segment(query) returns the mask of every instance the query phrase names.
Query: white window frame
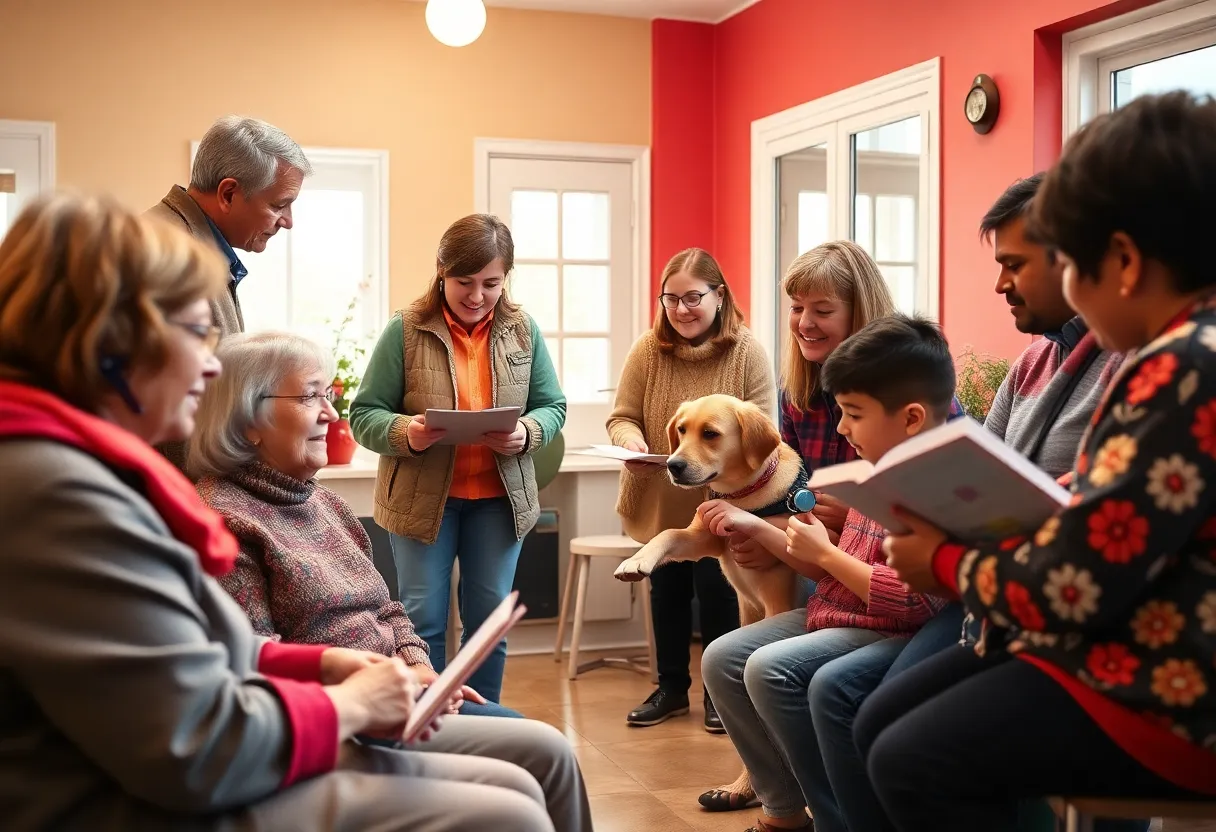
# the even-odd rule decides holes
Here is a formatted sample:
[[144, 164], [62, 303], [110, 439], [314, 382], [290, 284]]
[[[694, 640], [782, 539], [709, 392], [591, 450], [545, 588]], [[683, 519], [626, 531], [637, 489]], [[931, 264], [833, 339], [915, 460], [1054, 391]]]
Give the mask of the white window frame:
[[[364, 320], [368, 322], [369, 335], [373, 340], [387, 324], [390, 313], [389, 294], [390, 273], [389, 268], [390, 227], [389, 214], [389, 151], [379, 149], [303, 147], [303, 152], [312, 164], [357, 166], [369, 169], [376, 185], [374, 194], [378, 204], [376, 208], [379, 221], [373, 228], [368, 250], [365, 254], [365, 261], [372, 272], [371, 284], [360, 301], [364, 311]], [[191, 169], [200, 142], [196, 140], [191, 143], [190, 161]], [[308, 179], [304, 179], [302, 190], [308, 189]]]
[[489, 213], [490, 195], [490, 168], [492, 158], [513, 158], [546, 161], [605, 162], [629, 163], [631, 167], [633, 205], [630, 212], [632, 230], [633, 272], [630, 306], [630, 345], [650, 324], [649, 315], [652, 307], [650, 301], [650, 149], [644, 146], [552, 141], [475, 138], [474, 143], [474, 212]]
[[[43, 121], [9, 120], [0, 119], [0, 138], [26, 139], [31, 138], [38, 140], [39, 150], [39, 174], [40, 188], [37, 194], [33, 194], [30, 198], [52, 192], [55, 188], [56, 160], [55, 123]], [[20, 181], [18, 186], [20, 194]]]
[[780, 354], [781, 322], [777, 320], [778, 187], [778, 159], [791, 151], [827, 143], [827, 188], [829, 195], [829, 239], [848, 239], [852, 212], [851, 188], [847, 187], [850, 174], [849, 135], [915, 116], [921, 116], [921, 148], [926, 163], [920, 166], [920, 195], [917, 207], [917, 247], [924, 257], [918, 268], [916, 310], [937, 320], [940, 306], [940, 58], [935, 58], [752, 122], [751, 275], [751, 329], [773, 359]]
[[1164, 0], [1151, 6], [1064, 34], [1062, 38], [1062, 57], [1063, 127], [1065, 140], [1096, 115], [1109, 111], [1111, 104], [1110, 76], [1113, 72], [1172, 55], [1216, 44], [1216, 0]]

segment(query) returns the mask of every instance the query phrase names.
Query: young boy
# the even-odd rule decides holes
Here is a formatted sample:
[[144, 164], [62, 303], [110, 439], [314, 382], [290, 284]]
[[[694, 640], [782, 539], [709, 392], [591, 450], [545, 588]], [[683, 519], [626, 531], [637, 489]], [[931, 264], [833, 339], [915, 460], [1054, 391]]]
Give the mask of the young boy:
[[[805, 611], [797, 610], [762, 621], [716, 639], [706, 650], [702, 662], [703, 680], [748, 771], [764, 812], [754, 831], [808, 827], [805, 809], [810, 805], [820, 830], [842, 829], [824, 767], [807, 704], [807, 689], [817, 668], [842, 655], [888, 637], [912, 634], [942, 606], [940, 601], [909, 592], [885, 563], [882, 547], [885, 532], [876, 524], [850, 510], [838, 544], [833, 545], [824, 526], [810, 514], [790, 518], [785, 533], [757, 517], [721, 501], [711, 501], [698, 508], [708, 528], [718, 535], [741, 533], [753, 536], [788, 565], [819, 583]], [[889, 450], [909, 438], [945, 422], [951, 406], [955, 381], [953, 362], [946, 342], [936, 326], [923, 320], [894, 316], [873, 321], [843, 342], [823, 365], [820, 382], [842, 408], [838, 430], [866, 461], [876, 462]]]

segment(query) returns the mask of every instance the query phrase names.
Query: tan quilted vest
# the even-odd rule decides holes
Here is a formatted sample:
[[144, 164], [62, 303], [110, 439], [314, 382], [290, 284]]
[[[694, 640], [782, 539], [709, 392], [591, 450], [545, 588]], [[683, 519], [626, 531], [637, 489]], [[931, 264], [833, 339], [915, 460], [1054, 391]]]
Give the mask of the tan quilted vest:
[[[454, 446], [433, 446], [421, 454], [410, 456], [381, 456], [374, 495], [374, 519], [384, 530], [428, 544], [436, 540], [453, 475], [455, 455]], [[456, 405], [456, 378], [451, 337], [441, 312], [422, 321], [414, 311], [401, 312], [404, 334], [405, 394], [401, 413], [408, 415], [424, 413], [427, 408], [455, 409]], [[506, 314], [499, 311], [491, 325], [490, 340], [493, 406], [527, 406], [533, 344], [528, 319], [522, 313]], [[533, 460], [530, 455], [494, 455], [513, 512], [517, 540], [534, 526], [540, 512]]]

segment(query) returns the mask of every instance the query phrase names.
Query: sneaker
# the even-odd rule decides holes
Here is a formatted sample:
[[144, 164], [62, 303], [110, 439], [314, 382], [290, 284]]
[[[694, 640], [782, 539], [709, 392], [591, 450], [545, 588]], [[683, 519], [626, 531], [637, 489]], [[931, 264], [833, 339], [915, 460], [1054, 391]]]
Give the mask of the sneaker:
[[707, 692], [704, 694], [704, 729], [711, 734], [725, 734], [726, 731], [718, 714]]
[[641, 727], [656, 725], [672, 717], [689, 713], [689, 701], [686, 693], [678, 694], [659, 688], [639, 706], [629, 713], [626, 720], [629, 725]]

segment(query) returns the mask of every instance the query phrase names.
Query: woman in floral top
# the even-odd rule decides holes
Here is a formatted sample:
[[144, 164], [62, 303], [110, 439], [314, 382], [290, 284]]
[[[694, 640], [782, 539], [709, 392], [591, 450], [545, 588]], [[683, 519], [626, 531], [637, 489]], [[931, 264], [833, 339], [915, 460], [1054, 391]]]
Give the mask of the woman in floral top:
[[1138, 350], [1112, 384], [1084, 440], [1074, 469], [1072, 502], [1029, 537], [972, 547], [914, 518], [912, 534], [887, 539], [889, 562], [913, 588], [955, 594], [992, 629], [1016, 626], [1020, 632], [1008, 645], [988, 637], [975, 652], [959, 647], [914, 668], [877, 692], [859, 714], [855, 733], [881, 801], [898, 829], [991, 830], [1014, 829], [1017, 799], [1061, 794], [1153, 798], [1216, 796], [1216, 521], [1212, 518], [1216, 478], [1216, 274], [1205, 241], [1216, 223], [1216, 102], [1173, 93], [1143, 97], [1087, 126], [1073, 138], [1036, 199], [1035, 224], [1065, 256], [1065, 294], [1108, 350]]

